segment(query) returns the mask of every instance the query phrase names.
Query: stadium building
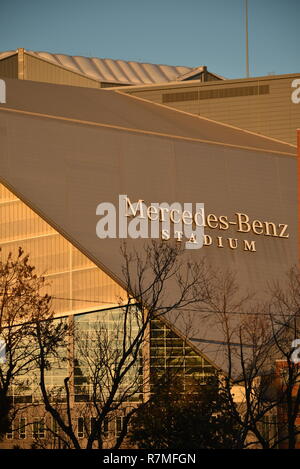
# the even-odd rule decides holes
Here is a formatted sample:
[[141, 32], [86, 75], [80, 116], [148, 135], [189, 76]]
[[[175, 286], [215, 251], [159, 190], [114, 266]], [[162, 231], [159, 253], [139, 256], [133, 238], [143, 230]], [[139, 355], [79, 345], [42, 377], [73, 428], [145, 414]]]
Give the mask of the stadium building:
[[[255, 291], [263, 299], [269, 282], [277, 280], [298, 261], [298, 210], [296, 131], [300, 118], [300, 106], [291, 99], [299, 75], [274, 76], [230, 81], [208, 71], [206, 67], [188, 68], [66, 56], [19, 50], [0, 53], [0, 77], [5, 83], [5, 98], [0, 105], [0, 243], [2, 258], [21, 247], [30, 254], [30, 261], [49, 281], [49, 290], [57, 317], [70, 318], [87, 330], [104, 316], [108, 322], [123, 311], [119, 299], [125, 296], [120, 247], [123, 239], [118, 230], [114, 236], [102, 239], [97, 235], [98, 204], [107, 203], [120, 210], [120, 196], [125, 195], [132, 204], [143, 200], [146, 207], [156, 204], [190, 204], [191, 210], [203, 203], [204, 244], [185, 250], [184, 259], [199, 261], [204, 257], [215, 267], [236, 273], [242, 289]], [[187, 377], [192, 373], [205, 384], [207, 379], [223, 367], [222, 340], [213, 317], [188, 311], [189, 319], [193, 327], [188, 335], [183, 321], [174, 315], [152, 323], [150, 354], [153, 371], [171, 366], [169, 358], [181, 359]], [[47, 438], [45, 427], [37, 420], [31, 429], [24, 422], [7, 434], [2, 446], [9, 447], [16, 443], [27, 448], [36, 437]], [[82, 402], [89, 393], [88, 385], [83, 385], [82, 374], [74, 370], [74, 402]], [[128, 237], [128, 248], [143, 253], [145, 239]], [[48, 378], [54, 387], [63, 384], [64, 369]], [[120, 432], [121, 420], [118, 416], [114, 424], [115, 437]], [[79, 414], [77, 424], [79, 433], [83, 435], [83, 421]], [[190, 225], [188, 214], [183, 224]], [[172, 287], [166, 293], [172, 298]]]

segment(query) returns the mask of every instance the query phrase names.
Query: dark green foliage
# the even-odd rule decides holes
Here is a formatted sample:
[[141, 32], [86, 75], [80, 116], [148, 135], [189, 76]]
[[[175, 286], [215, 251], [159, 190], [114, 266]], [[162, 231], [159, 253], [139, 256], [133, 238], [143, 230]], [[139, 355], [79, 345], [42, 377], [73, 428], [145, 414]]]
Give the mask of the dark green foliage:
[[219, 390], [216, 382], [212, 382], [202, 386], [196, 382], [189, 389], [182, 393], [182, 383], [178, 380], [166, 380], [163, 385], [161, 382], [154, 387], [152, 399], [146, 404], [140, 407], [132, 421], [130, 437], [132, 443], [140, 449], [176, 449], [180, 448], [189, 449], [207, 449], [234, 448], [238, 429], [231, 418], [228, 409], [228, 405], [225, 395]]

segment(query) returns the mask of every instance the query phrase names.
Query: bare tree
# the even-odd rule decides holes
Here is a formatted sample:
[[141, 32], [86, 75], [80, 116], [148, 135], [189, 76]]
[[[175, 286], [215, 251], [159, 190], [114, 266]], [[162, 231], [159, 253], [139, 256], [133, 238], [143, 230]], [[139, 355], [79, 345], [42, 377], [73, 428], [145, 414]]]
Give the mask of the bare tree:
[[[39, 351], [38, 345], [33, 339], [36, 323], [53, 324], [53, 313], [51, 309], [51, 298], [43, 292], [45, 288], [45, 281], [44, 277], [36, 274], [35, 269], [29, 262], [29, 256], [24, 254], [23, 250], [19, 248], [18, 254], [14, 257], [11, 252], [5, 260], [0, 260], [0, 333], [2, 352], [0, 367], [0, 434], [2, 435], [10, 429], [12, 421], [16, 421], [16, 415], [23, 412], [33, 405], [30, 375], [34, 371]], [[57, 343], [58, 330], [53, 328], [47, 332], [53, 336], [52, 342]]]
[[297, 445], [297, 437], [300, 433], [300, 362], [300, 358], [296, 349], [298, 344], [298, 351], [299, 353], [300, 335], [300, 273], [298, 267], [294, 267], [287, 273], [285, 281], [277, 282], [271, 286], [272, 299], [269, 306], [269, 312], [272, 335], [273, 356], [276, 360], [274, 374], [275, 379], [274, 386], [274, 390], [278, 404], [278, 439], [277, 444], [284, 448], [295, 449]]
[[[40, 349], [39, 376], [41, 393], [46, 410], [57, 424], [69, 446], [75, 448], [91, 448], [96, 444], [98, 448], [102, 448], [104, 443], [113, 448], [120, 448], [127, 434], [130, 421], [138, 406], [142, 405], [150, 399], [149, 366], [149, 324], [154, 319], [161, 318], [171, 311], [179, 312], [198, 304], [206, 298], [207, 293], [203, 280], [204, 260], [200, 263], [182, 262], [183, 250], [175, 244], [160, 242], [152, 242], [144, 248], [143, 253], [129, 252], [125, 244], [122, 249], [123, 261], [123, 277], [127, 298], [120, 301], [120, 308], [106, 312], [98, 312], [94, 323], [87, 332], [81, 329], [79, 321], [74, 326], [70, 356], [70, 370], [64, 381], [64, 405], [60, 405], [50, 396], [45, 379], [48, 362], [48, 348], [43, 338], [48, 336], [37, 327], [37, 337]], [[121, 421], [116, 437], [110, 441], [105, 438], [110, 424], [116, 417]], [[173, 286], [173, 296], [169, 297], [167, 287], [171, 282]], [[79, 423], [81, 429], [80, 433], [85, 435], [84, 439], [80, 438], [78, 432]], [[74, 367], [76, 383], [81, 382], [82, 385], [74, 384]], [[89, 418], [93, 418], [91, 426]]]
[[298, 427], [300, 397], [299, 384], [299, 365], [295, 363], [292, 342], [300, 337], [299, 324], [300, 277], [297, 269], [292, 269], [288, 276], [288, 281], [283, 288], [283, 279], [271, 287], [269, 300], [262, 303], [256, 302], [255, 297], [247, 293], [243, 295], [233, 273], [220, 273], [211, 274], [207, 287], [208, 294], [205, 303], [208, 313], [214, 314], [221, 332], [220, 351], [226, 358], [224, 366], [224, 376], [220, 389], [226, 393], [230, 404], [228, 412], [235, 420], [240, 429], [235, 448], [259, 447], [265, 449], [276, 448], [285, 442], [288, 448], [296, 448], [296, 436], [299, 432]]
[[[120, 448], [126, 440], [131, 420], [139, 408], [148, 407], [155, 398], [150, 385], [150, 369], [149, 334], [151, 321], [164, 319], [170, 313], [177, 315], [191, 311], [214, 317], [221, 334], [220, 347], [226, 362], [218, 390], [227, 403], [220, 408], [218, 416], [221, 422], [231, 421], [238, 430], [231, 442], [234, 448], [260, 447], [266, 449], [283, 446], [295, 449], [297, 442], [300, 398], [299, 383], [300, 368], [292, 343], [299, 338], [300, 275], [297, 269], [291, 269], [285, 287], [278, 283], [272, 286], [270, 300], [260, 305], [250, 293], [242, 294], [233, 273], [214, 272], [206, 267], [205, 261], [193, 263], [182, 257], [184, 252], [174, 244], [152, 242], [142, 253], [130, 252], [123, 246], [123, 273], [126, 296], [120, 300], [119, 307], [69, 318], [55, 318], [51, 308], [51, 298], [45, 293], [45, 282], [43, 276], [38, 276], [21, 249], [15, 260], [11, 254], [5, 262], [0, 263], [0, 334], [6, 349], [5, 361], [0, 364], [1, 425], [3, 434], [19, 411], [28, 416], [26, 425], [39, 425], [36, 420], [40, 417], [49, 438], [38, 438], [43, 431], [35, 431], [35, 445], [39, 447], [48, 446], [51, 439], [53, 446], [68, 448]], [[116, 420], [118, 424], [116, 435], [109, 437]], [[60, 368], [61, 380], [59, 384], [54, 371]], [[32, 390], [34, 381], [40, 390]]]

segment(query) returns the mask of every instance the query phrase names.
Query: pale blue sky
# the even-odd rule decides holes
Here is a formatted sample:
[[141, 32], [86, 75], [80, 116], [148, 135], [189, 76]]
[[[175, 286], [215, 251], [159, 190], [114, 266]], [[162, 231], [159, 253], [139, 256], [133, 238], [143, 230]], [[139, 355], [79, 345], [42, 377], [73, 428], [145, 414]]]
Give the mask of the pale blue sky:
[[[10, 50], [19, 47], [34, 50], [97, 57], [191, 66], [207, 65], [210, 70], [229, 78], [245, 77], [245, 47], [244, 0], [105, 0], [0, 0], [0, 51]], [[251, 76], [300, 72], [300, 55], [298, 51], [300, 42], [300, 0], [248, 0], [249, 13], [250, 71]]]

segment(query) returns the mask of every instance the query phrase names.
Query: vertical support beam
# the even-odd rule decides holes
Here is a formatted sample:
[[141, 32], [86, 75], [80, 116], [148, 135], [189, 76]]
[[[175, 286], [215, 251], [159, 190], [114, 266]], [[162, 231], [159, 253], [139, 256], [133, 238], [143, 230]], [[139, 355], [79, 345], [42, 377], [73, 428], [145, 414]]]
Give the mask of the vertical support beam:
[[73, 250], [72, 252], [73, 247], [71, 243], [69, 243], [69, 304], [70, 312], [74, 311], [73, 310]]
[[[150, 324], [149, 322], [145, 331], [144, 340], [144, 341], [142, 345], [142, 349], [143, 371], [143, 401], [145, 402], [149, 400], [150, 396], [150, 392], [151, 388], [150, 383]], [[147, 312], [144, 314], [146, 315], [149, 313]]]
[[70, 310], [69, 313], [72, 313], [67, 317], [69, 330], [68, 357], [68, 371], [70, 379], [69, 381], [70, 399], [70, 405], [72, 411], [74, 409], [75, 401], [74, 376], [74, 358], [75, 351], [74, 340], [75, 328], [73, 312], [73, 253], [72, 251], [73, 247], [71, 243], [69, 243], [69, 306]]
[[75, 326], [74, 317], [75, 316], [71, 315], [67, 317], [69, 331], [68, 338], [68, 347], [67, 351], [68, 359], [68, 375], [70, 378], [69, 382], [70, 400], [70, 405], [71, 411], [73, 411], [75, 404], [75, 400], [74, 377], [74, 367], [75, 349], [74, 338], [75, 330]]
[[18, 48], [18, 79], [23, 80], [25, 79], [25, 72], [24, 55], [24, 48]]

